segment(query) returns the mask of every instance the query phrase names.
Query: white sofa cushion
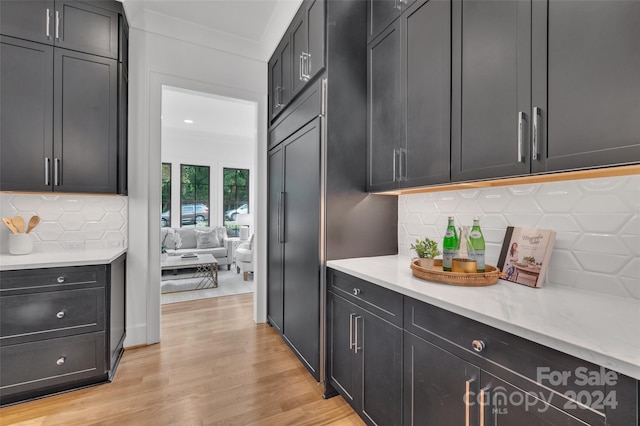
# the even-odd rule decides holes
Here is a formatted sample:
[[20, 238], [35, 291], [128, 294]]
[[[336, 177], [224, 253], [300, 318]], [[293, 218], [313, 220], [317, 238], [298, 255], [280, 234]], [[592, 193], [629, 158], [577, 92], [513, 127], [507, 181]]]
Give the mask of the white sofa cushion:
[[208, 228], [206, 229], [195, 229], [196, 243], [198, 249], [205, 249], [218, 247], [222, 246], [219, 240], [215, 229]]

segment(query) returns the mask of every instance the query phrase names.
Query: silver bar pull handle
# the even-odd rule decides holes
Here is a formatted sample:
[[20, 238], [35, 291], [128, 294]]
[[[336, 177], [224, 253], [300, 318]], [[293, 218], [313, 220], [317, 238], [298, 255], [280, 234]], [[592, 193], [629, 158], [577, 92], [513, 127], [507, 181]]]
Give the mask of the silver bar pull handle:
[[523, 151], [524, 136], [525, 116], [525, 112], [518, 112], [518, 136], [517, 159], [517, 163], [524, 162]]
[[407, 150], [403, 148], [400, 148], [398, 154], [399, 152], [399, 181], [406, 181], [407, 179], [406, 162], [407, 164]]
[[541, 109], [537, 107], [533, 107], [533, 130], [532, 153], [532, 160], [539, 160], [539, 147], [540, 129]]
[[60, 15], [59, 11], [56, 11], [55, 14], [56, 15], [55, 22], [55, 39], [59, 41], [60, 37]]
[[275, 107], [277, 108], [281, 106], [282, 106], [281, 99], [281, 89], [283, 89], [279, 86], [276, 86], [275, 89]]
[[46, 10], [46, 38], [49, 39], [50, 39], [51, 34], [50, 33], [50, 10], [48, 7]]
[[397, 178], [396, 169], [396, 157], [397, 151], [395, 148], [393, 151], [392, 165], [393, 181], [394, 182], [396, 182]]
[[310, 62], [311, 54], [306, 52], [302, 52], [303, 58], [304, 58], [303, 62], [304, 66], [303, 77], [306, 82], [310, 79]]
[[54, 162], [54, 186], [59, 186], [61, 181], [60, 176], [60, 159], [55, 157]]
[[361, 316], [357, 316], [355, 317], [354, 326], [355, 331], [354, 348], [354, 352], [357, 354], [359, 350], [363, 349], [359, 346], [358, 329], [358, 320], [362, 318]]
[[301, 54], [299, 58], [299, 80], [303, 81], [303, 55]]
[[349, 336], [349, 350], [352, 350], [354, 346], [353, 337], [353, 319], [356, 314], [355, 313], [351, 313], [350, 315]]
[[50, 159], [49, 157], [45, 157], [44, 165], [45, 171], [45, 184], [46, 186], [50, 185]]
[[280, 211], [281, 211], [280, 218], [279, 229], [280, 237], [279, 241], [282, 243], [286, 243], [285, 225], [286, 225], [285, 211], [286, 201], [286, 192], [280, 192], [280, 206], [281, 204]]

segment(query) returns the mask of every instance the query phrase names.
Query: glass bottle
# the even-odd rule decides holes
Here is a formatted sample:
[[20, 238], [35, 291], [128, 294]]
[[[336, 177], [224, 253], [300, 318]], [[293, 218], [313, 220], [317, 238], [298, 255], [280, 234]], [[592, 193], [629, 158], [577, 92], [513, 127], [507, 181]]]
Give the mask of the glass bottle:
[[469, 237], [467, 245], [469, 256], [469, 258], [476, 261], [477, 265], [477, 273], [485, 273], [485, 242], [479, 223], [479, 218], [475, 217], [473, 220], [473, 225]]
[[458, 237], [457, 232], [454, 225], [454, 218], [450, 216], [448, 219], [448, 224], [443, 241], [443, 271], [451, 271], [452, 267], [452, 260], [457, 254], [459, 245], [459, 241]]

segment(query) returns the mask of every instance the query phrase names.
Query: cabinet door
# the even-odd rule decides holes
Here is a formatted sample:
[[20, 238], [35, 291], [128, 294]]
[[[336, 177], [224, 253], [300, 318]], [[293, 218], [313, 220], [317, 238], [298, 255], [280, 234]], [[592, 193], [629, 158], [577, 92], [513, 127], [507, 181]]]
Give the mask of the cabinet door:
[[449, 425], [478, 424], [478, 408], [475, 402], [480, 376], [480, 369], [473, 365], [428, 342], [405, 331], [404, 340], [404, 425], [418, 425], [445, 424]]
[[124, 65], [124, 63], [119, 63], [118, 66], [118, 193], [124, 195], [128, 195], [128, 88], [129, 84], [127, 68]]
[[69, 192], [117, 193], [117, 118], [118, 72], [117, 61], [62, 49], [55, 49], [54, 65], [56, 78], [54, 86], [55, 122], [60, 124], [55, 127], [54, 146], [54, 190]]
[[55, 4], [55, 46], [67, 49], [118, 59], [118, 48], [119, 14], [115, 12], [77, 1], [62, 1], [58, 0]]
[[109, 293], [108, 305], [109, 325], [108, 331], [109, 337], [108, 361], [106, 367], [109, 372], [109, 377], [112, 378], [115, 373], [115, 369], [123, 352], [123, 343], [126, 336], [126, 255], [122, 255], [110, 264], [109, 268], [110, 274], [108, 287]]
[[283, 222], [284, 182], [283, 178], [284, 166], [283, 151], [280, 147], [270, 153], [268, 163], [268, 237], [267, 301], [268, 305], [267, 312], [271, 325], [283, 333], [284, 304], [283, 281]]
[[373, 40], [379, 33], [401, 15], [401, 2], [398, 0], [368, 0], [368, 41]]
[[539, 108], [538, 148], [539, 158], [532, 161], [533, 172], [627, 163], [640, 161], [640, 50], [640, 1], [608, 1], [600, 0], [584, 2], [560, 1], [534, 2], [533, 53], [533, 107]]
[[309, 79], [312, 79], [325, 68], [325, 63], [325, 8], [326, 2], [323, 0], [312, 0], [308, 3], [306, 11], [308, 46], [307, 50], [308, 56], [306, 66], [306, 73]]
[[270, 118], [273, 119], [278, 115], [281, 110], [282, 100], [282, 71], [281, 52], [278, 48], [274, 53], [268, 64], [269, 82], [269, 104]]
[[355, 399], [360, 390], [359, 385], [355, 383], [356, 375], [354, 369], [358, 366], [354, 364], [354, 351], [353, 347], [354, 337], [354, 319], [357, 315], [358, 309], [355, 305], [330, 292], [328, 297], [327, 312], [328, 323], [327, 334], [328, 351], [327, 356], [328, 378], [333, 386], [337, 389], [345, 400], [355, 407]]
[[399, 150], [402, 133], [402, 103], [400, 71], [401, 61], [401, 47], [400, 20], [386, 30], [368, 46], [368, 97], [367, 101], [368, 113], [368, 174], [367, 187], [369, 191], [378, 191], [396, 188], [401, 174], [399, 160], [400, 154]]
[[529, 116], [531, 91], [531, 1], [508, 0], [502, 1], [480, 0], [457, 0], [453, 2], [452, 89], [452, 180], [480, 179], [525, 174], [530, 173], [529, 141], [527, 137], [530, 120]]
[[400, 425], [402, 421], [402, 340], [403, 334], [402, 329], [362, 309], [360, 314], [354, 318], [354, 325], [355, 333], [354, 338], [356, 357], [359, 366], [354, 370], [361, 373], [361, 377], [357, 382], [362, 388], [360, 406], [363, 417], [375, 425]]
[[54, 26], [53, 16], [54, 16], [54, 0], [2, 0], [0, 3], [0, 33], [3, 35], [11, 36], [31, 41], [48, 44], [53, 44]]
[[283, 238], [284, 242], [284, 308], [284, 335], [295, 348], [314, 377], [319, 381], [320, 281], [319, 248], [320, 180], [320, 130], [319, 119], [315, 119], [292, 136], [290, 140], [285, 142], [284, 186], [285, 190], [283, 206], [284, 216]]
[[6, 37], [0, 37], [0, 108], [2, 112], [0, 116], [0, 189], [6, 191], [51, 191], [50, 167], [52, 162], [53, 130], [53, 48], [42, 44]]
[[307, 24], [305, 17], [305, 10], [303, 6], [299, 11], [291, 25], [291, 34], [293, 70], [292, 74], [292, 96], [295, 96], [305, 85], [307, 80], [305, 79], [304, 72], [303, 54], [308, 53]]
[[[481, 390], [476, 401], [480, 409], [481, 424], [492, 426], [549, 425], [582, 426], [590, 424], [581, 421], [549, 404], [545, 401], [482, 370]], [[551, 398], [551, 392], [546, 388], [541, 388], [539, 395], [546, 399]]]
[[450, 178], [450, 148], [451, 144], [450, 131], [450, 98], [451, 80], [450, 76], [451, 48], [451, 5], [450, 1], [421, 0], [402, 15], [403, 35], [404, 67], [402, 75], [403, 81], [403, 97], [406, 101], [406, 111], [405, 122], [406, 130], [405, 149], [402, 153], [403, 169], [402, 186], [407, 187], [448, 182]]

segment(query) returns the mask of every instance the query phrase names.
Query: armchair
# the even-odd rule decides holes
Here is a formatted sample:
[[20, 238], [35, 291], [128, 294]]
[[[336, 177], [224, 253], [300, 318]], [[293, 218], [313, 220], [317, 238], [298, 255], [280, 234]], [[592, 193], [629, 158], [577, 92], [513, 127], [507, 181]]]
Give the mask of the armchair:
[[253, 273], [253, 264], [252, 260], [253, 254], [253, 244], [254, 234], [248, 240], [242, 243], [237, 247], [235, 255], [236, 263], [237, 268], [243, 272], [243, 277], [244, 281], [248, 281], [248, 273]]

